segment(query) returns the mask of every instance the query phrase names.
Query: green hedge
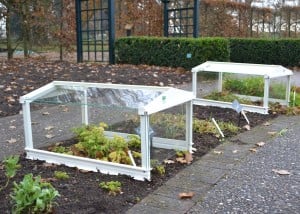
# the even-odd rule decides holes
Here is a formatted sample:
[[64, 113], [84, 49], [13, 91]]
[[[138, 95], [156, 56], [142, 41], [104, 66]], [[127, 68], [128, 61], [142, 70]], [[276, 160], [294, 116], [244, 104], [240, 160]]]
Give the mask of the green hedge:
[[249, 63], [266, 64], [274, 64], [286, 66], [300, 66], [300, 39], [275, 39], [277, 40], [271, 39], [229, 39], [230, 43], [230, 61], [233, 62]]
[[[144, 64], [162, 66], [181, 67], [189, 69], [208, 60], [215, 61], [229, 61], [229, 43], [228, 39], [218, 38], [169, 38], [147, 37], [128, 37], [124, 38], [120, 38], [116, 41], [115, 45], [117, 57], [116, 58], [118, 63], [137, 64]], [[187, 56], [191, 54], [190, 58]]]

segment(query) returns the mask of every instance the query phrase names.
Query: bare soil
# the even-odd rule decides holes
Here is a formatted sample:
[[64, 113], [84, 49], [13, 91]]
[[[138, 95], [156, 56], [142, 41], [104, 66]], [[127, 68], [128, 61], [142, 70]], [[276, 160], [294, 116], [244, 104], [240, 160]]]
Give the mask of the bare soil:
[[[60, 195], [56, 200], [56, 205], [54, 208], [54, 213], [61, 213], [65, 214], [70, 213], [124, 213], [131, 207], [160, 186], [186, 166], [186, 164], [177, 163], [171, 164], [165, 164], [166, 170], [166, 174], [162, 176], [153, 170], [151, 181], [137, 181], [127, 176], [120, 175], [114, 176], [99, 173], [87, 172], [83, 172], [75, 168], [54, 165], [50, 166], [41, 161], [31, 161], [25, 159], [25, 154], [22, 154], [20, 158], [21, 169], [18, 172], [15, 178], [13, 178], [8, 187], [1, 191], [0, 206], [1, 213], [10, 213], [12, 205], [10, 199], [10, 195], [12, 191], [12, 183], [21, 181], [26, 173], [33, 173], [34, 176], [39, 175], [44, 179], [48, 179], [55, 188], [59, 191]], [[171, 86], [185, 84], [191, 81], [191, 77], [190, 73], [181, 69], [140, 65], [142, 66], [122, 65], [79, 64], [67, 62], [49, 61], [35, 59], [19, 60], [5, 61], [1, 62], [0, 73], [0, 117], [4, 117], [17, 114], [21, 111], [21, 107], [18, 101], [19, 97], [54, 80], [82, 81], [93, 82], [105, 82], [129, 84], [158, 85]], [[229, 121], [238, 126], [239, 121], [239, 115], [231, 109], [223, 109], [211, 107], [194, 107], [194, 116], [200, 119], [207, 119], [213, 117], [221, 121]], [[193, 137], [194, 146], [197, 150], [193, 155], [194, 161], [198, 159], [220, 143], [220, 139], [213, 135], [195, 133]], [[122, 193], [115, 196], [110, 195], [104, 190], [99, 187], [99, 183], [105, 181], [120, 181], [122, 185]], [[249, 119], [252, 127], [262, 123], [277, 115], [263, 115], [251, 113], [246, 113]], [[63, 171], [68, 173], [70, 178], [66, 180], [54, 180], [54, 171]], [[5, 171], [0, 163], [0, 186], [5, 185]], [[247, 123], [242, 119], [239, 126], [242, 127]], [[225, 133], [227, 137], [230, 137], [230, 133]], [[175, 157], [170, 158], [175, 160]]]

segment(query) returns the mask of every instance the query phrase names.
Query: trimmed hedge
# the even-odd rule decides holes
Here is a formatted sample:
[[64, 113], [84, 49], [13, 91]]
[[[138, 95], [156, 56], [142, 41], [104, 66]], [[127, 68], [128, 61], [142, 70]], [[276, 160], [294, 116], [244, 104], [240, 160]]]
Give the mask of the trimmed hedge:
[[230, 61], [233, 62], [249, 63], [264, 64], [274, 64], [286, 66], [300, 66], [300, 39], [248, 39], [239, 39], [229, 39], [230, 43]]
[[[115, 45], [117, 57], [116, 58], [118, 63], [137, 64], [144, 64], [162, 66], [181, 67], [189, 69], [204, 62], [209, 60], [214, 61], [229, 61], [229, 40], [224, 38], [169, 38], [147, 37], [128, 37], [124, 38], [120, 38], [116, 41]], [[189, 58], [189, 53], [192, 56]]]

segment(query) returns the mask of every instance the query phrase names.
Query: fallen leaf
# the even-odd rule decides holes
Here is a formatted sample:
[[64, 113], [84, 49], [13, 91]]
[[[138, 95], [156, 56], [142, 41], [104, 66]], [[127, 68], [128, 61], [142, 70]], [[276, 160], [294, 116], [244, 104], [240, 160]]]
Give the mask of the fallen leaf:
[[289, 171], [285, 170], [281, 170], [273, 169], [272, 171], [280, 175], [290, 175], [291, 173]]
[[250, 125], [246, 124], [248, 125], [243, 126], [243, 130], [244, 129], [248, 131], [250, 131], [251, 130]]
[[174, 164], [176, 162], [172, 160], [164, 160], [164, 163], [167, 164]]
[[18, 141], [14, 138], [10, 138], [12, 139], [6, 141], [10, 144], [16, 143]]
[[79, 172], [84, 173], [88, 173], [92, 171], [89, 170], [79, 169]]
[[55, 178], [42, 178], [39, 180], [43, 183], [48, 182], [54, 182], [58, 180]]
[[287, 131], [288, 129], [285, 128], [285, 129], [280, 130], [278, 134], [279, 136], [283, 136]]
[[39, 123], [37, 122], [31, 122], [31, 125], [37, 125]]
[[180, 163], [185, 164], [187, 163], [187, 160], [186, 159], [182, 157], [178, 157], [177, 159], [176, 157], [176, 161]]
[[12, 91], [12, 88], [11, 87], [8, 87], [4, 90], [5, 92]]
[[52, 163], [48, 163], [47, 162], [43, 163], [43, 166], [46, 167], [56, 167], [56, 165]]
[[272, 124], [270, 122], [266, 122], [262, 124], [265, 126], [270, 126]]
[[255, 144], [259, 147], [261, 147], [265, 145], [265, 142], [259, 142]]
[[256, 148], [252, 148], [248, 150], [252, 152], [255, 153], [257, 152], [257, 149]]
[[54, 136], [56, 135], [48, 134], [44, 136], [48, 139], [50, 139], [56, 137]]
[[47, 126], [49, 127], [45, 127], [45, 130], [49, 131], [53, 129], [55, 127], [53, 126]]
[[219, 155], [224, 153], [221, 151], [214, 150], [213, 153]]
[[269, 132], [268, 133], [268, 134], [273, 136], [277, 135], [277, 132], [271, 131]]
[[186, 152], [185, 155], [185, 160], [186, 160], [189, 165], [193, 160], [192, 154], [188, 152]]
[[42, 115], [50, 115], [50, 113], [48, 112], [43, 112]]
[[2, 164], [0, 164], [0, 170], [3, 170], [4, 169], [4, 165]]
[[17, 101], [11, 96], [7, 96], [9, 97], [6, 97], [7, 102], [12, 102], [10, 103], [15, 102]]
[[180, 199], [188, 199], [192, 198], [195, 194], [194, 192], [181, 192], [183, 193], [179, 193], [178, 196]]

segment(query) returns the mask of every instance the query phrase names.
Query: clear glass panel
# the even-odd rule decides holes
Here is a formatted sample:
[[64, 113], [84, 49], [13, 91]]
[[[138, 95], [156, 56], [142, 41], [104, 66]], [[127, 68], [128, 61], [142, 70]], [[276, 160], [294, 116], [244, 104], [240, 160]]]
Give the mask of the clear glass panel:
[[185, 140], [186, 130], [186, 118], [185, 105], [181, 105], [150, 115], [150, 127], [152, 128], [154, 137], [173, 139], [180, 140]]
[[161, 91], [148, 90], [128, 89], [117, 89], [103, 88], [91, 87], [87, 88], [83, 87], [71, 86], [67, 87], [66, 86], [62, 87], [58, 87], [53, 91], [33, 101], [36, 103], [61, 104], [62, 105], [85, 105], [93, 107], [98, 107], [100, 108], [104, 106], [107, 107], [137, 109], [150, 103], [151, 101], [162, 93]]

